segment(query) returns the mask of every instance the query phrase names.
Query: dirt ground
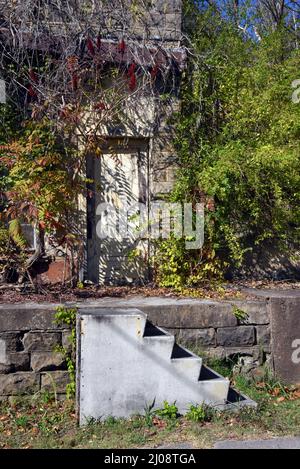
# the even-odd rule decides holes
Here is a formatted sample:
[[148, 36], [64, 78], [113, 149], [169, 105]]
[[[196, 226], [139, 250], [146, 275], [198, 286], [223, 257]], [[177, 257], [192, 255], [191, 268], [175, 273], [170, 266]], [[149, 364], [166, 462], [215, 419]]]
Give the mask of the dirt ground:
[[230, 299], [237, 298], [246, 299], [248, 295], [243, 291], [245, 288], [285, 290], [288, 289], [300, 289], [300, 282], [292, 281], [265, 281], [243, 281], [218, 284], [209, 284], [202, 287], [190, 289], [186, 288], [180, 291], [172, 289], [162, 288], [152, 285], [143, 286], [105, 287], [80, 284], [76, 288], [60, 285], [43, 285], [35, 289], [30, 285], [23, 286], [17, 285], [0, 285], [0, 303], [13, 303], [34, 302], [38, 303], [53, 302], [72, 302], [87, 299], [91, 300], [106, 297], [115, 297], [119, 298], [131, 296], [142, 296], [147, 297], [151, 296], [176, 297], [180, 298], [187, 297], [218, 299]]

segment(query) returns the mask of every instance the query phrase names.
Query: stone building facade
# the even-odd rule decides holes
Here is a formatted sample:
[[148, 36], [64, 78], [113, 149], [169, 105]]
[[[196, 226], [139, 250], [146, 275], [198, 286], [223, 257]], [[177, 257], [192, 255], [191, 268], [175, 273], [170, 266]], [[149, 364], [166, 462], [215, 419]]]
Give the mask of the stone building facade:
[[[147, 282], [152, 275], [149, 266], [149, 258], [151, 254], [151, 245], [149, 231], [145, 234], [145, 227], [151, 225], [151, 202], [164, 200], [174, 185], [176, 169], [176, 156], [172, 143], [174, 130], [169, 120], [179, 108], [179, 91], [180, 77], [185, 61], [185, 54], [181, 44], [182, 2], [178, 0], [161, 1], [157, 0], [152, 2], [153, 8], [147, 12], [143, 22], [133, 25], [133, 32], [139, 36], [145, 38], [149, 46], [163, 47], [173, 63], [173, 69], [166, 83], [158, 84], [157, 94], [140, 96], [134, 103], [132, 112], [123, 127], [113, 126], [104, 130], [103, 134], [107, 139], [107, 149], [99, 160], [91, 157], [87, 164], [87, 176], [95, 181], [91, 189], [97, 196], [90, 201], [81, 201], [81, 210], [87, 214], [87, 230], [85, 235], [87, 239], [86, 260], [81, 277], [97, 284], [126, 284]], [[142, 235], [138, 236], [132, 231], [141, 230], [141, 224], [129, 223], [130, 227], [125, 236], [119, 233], [114, 233], [107, 239], [100, 239], [99, 234], [103, 227], [108, 230], [116, 223], [115, 214], [103, 214], [99, 208], [104, 202], [114, 206], [119, 215], [124, 204], [128, 204], [130, 211], [129, 217], [134, 218], [139, 211], [138, 203], [145, 207], [143, 222]]]

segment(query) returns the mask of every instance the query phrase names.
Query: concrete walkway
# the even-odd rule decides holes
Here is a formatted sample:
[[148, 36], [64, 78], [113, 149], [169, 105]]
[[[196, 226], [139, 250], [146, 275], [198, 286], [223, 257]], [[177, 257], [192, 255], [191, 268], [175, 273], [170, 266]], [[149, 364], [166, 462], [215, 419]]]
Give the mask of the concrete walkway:
[[285, 438], [276, 438], [268, 440], [250, 440], [246, 441], [226, 440], [215, 443], [214, 449], [300, 449], [300, 437], [289, 438], [283, 437]]
[[[300, 436], [298, 437], [288, 437], [276, 438], [265, 440], [246, 440], [242, 441], [234, 440], [225, 440], [217, 442], [212, 449], [300, 449]], [[175, 443], [171, 443], [160, 446], [154, 449], [158, 450], [161, 449], [180, 450], [184, 450], [185, 449], [190, 450], [197, 449], [196, 445], [190, 442], [180, 442]]]

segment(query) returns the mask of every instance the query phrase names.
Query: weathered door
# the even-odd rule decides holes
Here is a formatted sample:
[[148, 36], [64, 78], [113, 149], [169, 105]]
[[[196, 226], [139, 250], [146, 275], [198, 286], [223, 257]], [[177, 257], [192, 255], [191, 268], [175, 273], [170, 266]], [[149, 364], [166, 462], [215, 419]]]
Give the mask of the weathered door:
[[87, 268], [88, 279], [98, 284], [118, 285], [132, 283], [140, 283], [147, 280], [149, 268], [148, 263], [148, 243], [147, 228], [149, 180], [148, 169], [148, 140], [131, 138], [115, 139], [107, 139], [102, 156], [89, 158], [87, 164], [87, 176], [95, 181], [91, 186], [91, 195], [88, 199]]

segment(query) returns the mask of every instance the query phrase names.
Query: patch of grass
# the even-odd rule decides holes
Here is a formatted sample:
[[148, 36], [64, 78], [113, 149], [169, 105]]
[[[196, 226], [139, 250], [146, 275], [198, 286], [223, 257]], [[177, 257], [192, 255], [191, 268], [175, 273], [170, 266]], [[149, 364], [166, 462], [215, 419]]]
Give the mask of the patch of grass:
[[[233, 377], [235, 387], [257, 401], [258, 409], [245, 408], [237, 412], [221, 412], [205, 407], [205, 419], [201, 406], [192, 408], [193, 417], [165, 418], [159, 415], [150, 407], [145, 416], [135, 416], [128, 420], [111, 418], [103, 422], [90, 421], [85, 427], [78, 427], [75, 414], [73, 401], [57, 402], [49, 396], [45, 400], [43, 396], [27, 399], [18, 399], [11, 403], [0, 403], [0, 448], [107, 448], [133, 448], [144, 447], [153, 448], [164, 443], [189, 441], [197, 448], [210, 448], [217, 440], [230, 438], [250, 439], [299, 434], [300, 418], [300, 393], [283, 387], [284, 393], [280, 392], [277, 381], [266, 374], [263, 381], [257, 382], [247, 377], [240, 375]], [[224, 364], [219, 363], [222, 374], [230, 368], [221, 369]]]
[[205, 360], [206, 364], [216, 372], [225, 377], [232, 378], [234, 365], [237, 363], [234, 360], [229, 358], [225, 359], [218, 359], [210, 358]]

